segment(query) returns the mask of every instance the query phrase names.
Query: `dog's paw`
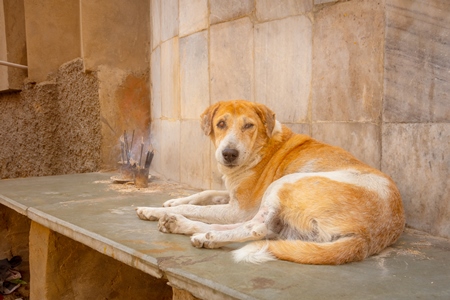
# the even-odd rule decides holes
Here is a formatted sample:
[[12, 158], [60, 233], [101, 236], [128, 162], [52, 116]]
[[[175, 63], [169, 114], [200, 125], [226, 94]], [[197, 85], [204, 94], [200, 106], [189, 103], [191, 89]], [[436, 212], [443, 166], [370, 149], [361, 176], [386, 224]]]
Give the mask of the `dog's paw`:
[[159, 220], [158, 227], [159, 231], [166, 233], [172, 233], [187, 234], [181, 229], [185, 228], [186, 230], [187, 226], [183, 226], [183, 221], [187, 219], [181, 215], [173, 214], [166, 214], [161, 218]]
[[163, 203], [163, 207], [171, 207], [180, 205], [185, 204], [189, 204], [190, 200], [186, 197], [185, 198], [181, 198], [168, 200], [167, 201]]
[[136, 210], [136, 212], [139, 218], [143, 220], [156, 221], [162, 217], [161, 213], [159, 208], [145, 207], [137, 207]]
[[214, 241], [213, 242], [214, 237], [212, 232], [209, 232], [205, 233], [198, 233], [191, 236], [191, 243], [194, 247], [199, 248], [204, 248], [211, 249], [218, 248], [222, 246], [222, 243], [218, 243]]

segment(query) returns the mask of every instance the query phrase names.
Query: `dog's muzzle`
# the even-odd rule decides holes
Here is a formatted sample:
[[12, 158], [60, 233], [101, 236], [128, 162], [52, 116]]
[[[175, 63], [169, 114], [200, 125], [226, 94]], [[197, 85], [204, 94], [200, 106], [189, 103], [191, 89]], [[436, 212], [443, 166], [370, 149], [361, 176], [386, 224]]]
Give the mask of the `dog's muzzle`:
[[222, 151], [222, 155], [227, 165], [232, 165], [238, 157], [239, 155], [239, 151], [235, 149], [227, 148], [226, 148]]

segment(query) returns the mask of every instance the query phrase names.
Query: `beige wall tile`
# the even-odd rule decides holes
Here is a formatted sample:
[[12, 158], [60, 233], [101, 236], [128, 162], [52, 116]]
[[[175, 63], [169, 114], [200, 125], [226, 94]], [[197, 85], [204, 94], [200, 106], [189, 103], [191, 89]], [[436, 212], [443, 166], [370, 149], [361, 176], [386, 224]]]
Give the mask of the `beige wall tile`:
[[181, 147], [180, 154], [180, 180], [192, 186], [207, 189], [209, 189], [211, 184], [210, 145], [210, 141], [208, 136], [205, 136], [200, 127], [200, 120], [183, 120], [181, 123], [181, 138], [180, 143]]
[[151, 40], [152, 44], [151, 45], [152, 49], [154, 49], [158, 46], [160, 45], [161, 39], [161, 0], [151, 0], [150, 6], [151, 20], [151, 26], [150, 30], [151, 34]]
[[219, 23], [235, 19], [251, 14], [254, 8], [254, 0], [210, 0], [210, 8], [211, 12], [210, 17], [210, 23], [213, 24]]
[[161, 0], [161, 41], [163, 42], [168, 40], [178, 35], [179, 29], [179, 5], [178, 0]]
[[253, 25], [249, 18], [243, 18], [238, 20], [212, 26], [210, 30], [210, 61], [211, 101], [216, 102], [220, 100], [239, 99], [253, 100], [253, 58]]
[[450, 160], [449, 156], [450, 124], [387, 124], [383, 125], [382, 143], [383, 147], [382, 158], [382, 170], [392, 177], [399, 187], [405, 208], [407, 224], [417, 229], [423, 230], [442, 237], [450, 238]]
[[150, 143], [153, 148], [154, 152], [154, 157], [151, 164], [150, 172], [154, 171], [159, 173], [164, 174], [165, 169], [162, 163], [162, 148], [163, 138], [165, 134], [162, 130], [162, 121], [158, 119], [154, 119], [151, 123], [150, 128]]
[[312, 125], [312, 137], [317, 140], [334, 146], [338, 146], [346, 150], [351, 153], [357, 158], [363, 162], [380, 170], [381, 153], [380, 136], [381, 134], [379, 126], [369, 123], [319, 123]]
[[179, 33], [180, 37], [203, 30], [207, 28], [209, 19], [208, 2], [207, 0], [179, 0]]
[[162, 133], [160, 137], [161, 151], [161, 161], [162, 171], [161, 173], [169, 179], [177, 181], [180, 181], [180, 121], [178, 120], [174, 121], [170, 120], [162, 120], [161, 125], [161, 131]]
[[384, 18], [383, 5], [377, 1], [366, 0], [362, 1], [351, 1], [339, 3], [325, 7], [316, 13], [313, 34], [313, 70], [312, 115], [313, 121], [378, 121], [380, 117], [383, 86], [383, 60]]
[[180, 39], [180, 81], [181, 89], [181, 117], [184, 119], [193, 119], [198, 120], [200, 119], [200, 115], [209, 105], [209, 79], [208, 56], [208, 34], [205, 30]]
[[161, 47], [157, 47], [151, 54], [151, 70], [150, 68], [151, 76], [151, 119], [153, 120], [161, 118], [161, 109], [162, 104], [161, 85]]
[[311, 0], [279, 0], [275, 1], [271, 0], [256, 0], [256, 15], [259, 21], [264, 21], [284, 18], [290, 16], [303, 14], [312, 10], [313, 4]]
[[298, 16], [281, 20], [264, 23], [255, 26], [255, 100], [266, 105], [277, 113], [277, 119], [282, 122], [304, 122], [308, 120], [308, 106], [311, 89], [311, 51], [312, 47], [311, 26], [310, 20], [304, 16]]
[[386, 35], [385, 74], [385, 95], [383, 119], [388, 122], [448, 122], [450, 118], [450, 103], [449, 99], [450, 91], [450, 61], [449, 57], [450, 49], [450, 2], [441, 0], [421, 1], [389, 0], [386, 6], [386, 20], [387, 26]]
[[285, 123], [284, 125], [291, 129], [294, 133], [301, 134], [311, 135], [311, 125], [309, 124], [304, 124], [296, 123], [298, 124], [290, 123]]
[[161, 109], [162, 117], [172, 119], [179, 119], [180, 115], [180, 82], [179, 78], [180, 74], [179, 51], [179, 41], [178, 36], [162, 43], [161, 48], [161, 101], [162, 99]]

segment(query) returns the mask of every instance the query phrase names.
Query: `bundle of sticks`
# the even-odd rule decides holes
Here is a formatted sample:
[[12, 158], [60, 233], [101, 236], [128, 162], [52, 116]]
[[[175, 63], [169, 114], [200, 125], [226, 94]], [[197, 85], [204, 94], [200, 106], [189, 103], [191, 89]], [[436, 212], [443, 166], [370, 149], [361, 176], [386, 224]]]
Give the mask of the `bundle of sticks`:
[[154, 154], [153, 150], [148, 150], [145, 155], [145, 159], [143, 162], [142, 160], [144, 152], [144, 141], [142, 136], [141, 142], [139, 158], [137, 161], [132, 158], [132, 152], [131, 150], [133, 146], [135, 131], [133, 130], [130, 143], [128, 143], [128, 138], [126, 130], [125, 130], [123, 135], [120, 139], [121, 145], [121, 172], [123, 179], [134, 179], [136, 185], [138, 186], [144, 187], [148, 186], [148, 176], [149, 170]]

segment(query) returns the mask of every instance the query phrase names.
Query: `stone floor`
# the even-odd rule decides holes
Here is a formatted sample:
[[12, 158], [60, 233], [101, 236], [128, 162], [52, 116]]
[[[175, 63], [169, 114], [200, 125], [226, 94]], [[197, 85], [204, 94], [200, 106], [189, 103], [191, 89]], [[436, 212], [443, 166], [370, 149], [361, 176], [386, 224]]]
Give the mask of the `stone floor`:
[[[338, 266], [321, 266], [303, 265], [282, 261], [271, 262], [259, 265], [233, 263], [229, 252], [241, 245], [233, 244], [228, 247], [214, 250], [198, 249], [191, 246], [188, 237], [161, 233], [157, 230], [157, 223], [138, 220], [133, 209], [137, 206], [160, 206], [165, 200], [193, 193], [194, 189], [174, 183], [152, 178], [147, 189], [137, 189], [132, 185], [111, 183], [112, 173], [81, 174], [6, 180], [0, 180], [0, 204], [13, 209], [16, 213], [25, 215], [40, 226], [44, 227], [157, 278], [168, 281], [171, 286], [190, 292], [193, 296], [203, 299], [411, 299], [450, 299], [450, 240], [435, 237], [408, 228], [399, 241], [378, 255], [361, 262]], [[33, 275], [30, 286], [33, 292]]]

